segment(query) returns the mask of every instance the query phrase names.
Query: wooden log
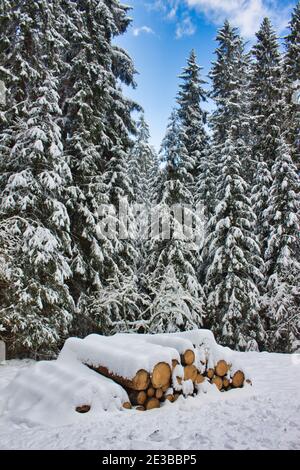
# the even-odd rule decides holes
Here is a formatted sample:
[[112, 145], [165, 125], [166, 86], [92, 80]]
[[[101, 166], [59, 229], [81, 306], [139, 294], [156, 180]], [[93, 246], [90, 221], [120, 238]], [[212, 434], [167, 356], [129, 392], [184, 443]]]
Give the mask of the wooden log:
[[216, 375], [212, 378], [211, 382], [216, 385], [219, 390], [221, 390], [223, 386], [223, 382], [222, 378]]
[[209, 379], [212, 379], [213, 378], [215, 374], [214, 373], [214, 369], [210, 368], [208, 369], [207, 370], [206, 374]]
[[155, 397], [159, 400], [163, 397], [164, 391], [163, 393], [163, 389], [159, 388], [161, 389], [157, 389], [155, 393]]
[[171, 369], [169, 365], [167, 363], [161, 362], [154, 367], [151, 378], [152, 383], [154, 388], [156, 389], [161, 388], [165, 386], [170, 383], [171, 379]]
[[177, 360], [175, 359], [173, 359], [172, 362], [172, 370], [176, 368], [175, 367], [179, 364]]
[[169, 394], [165, 396], [165, 399], [171, 402], [174, 402], [175, 400], [174, 396], [173, 394]]
[[169, 383], [167, 384], [163, 387], [162, 386], [162, 391], [165, 392], [170, 388], [171, 384]]
[[152, 410], [150, 409], [160, 408], [160, 401], [156, 398], [153, 397], [148, 399], [145, 405], [146, 410]]
[[203, 375], [198, 373], [195, 381], [195, 384], [200, 384], [204, 382], [205, 381], [205, 377]]
[[194, 383], [196, 379], [198, 374], [197, 367], [196, 369], [195, 365], [189, 365], [184, 367], [184, 380], [189, 380], [190, 378]]
[[155, 389], [153, 387], [149, 387], [147, 391], [147, 395], [150, 399], [151, 398], [155, 396]]
[[82, 405], [84, 406], [80, 406], [76, 407], [76, 412], [81, 413], [79, 414], [83, 414], [86, 413], [90, 411], [91, 407], [90, 405]]
[[219, 360], [215, 368], [215, 373], [220, 377], [224, 377], [227, 373], [229, 369], [229, 367], [226, 361], [224, 360]]
[[223, 380], [223, 388], [226, 389], [228, 388], [230, 384], [230, 380], [226, 377], [224, 377]]
[[144, 370], [139, 370], [132, 380], [117, 375], [110, 372], [106, 367], [102, 366], [97, 367], [92, 369], [122, 385], [125, 388], [131, 389], [136, 391], [140, 391], [145, 390], [148, 388], [150, 381], [149, 373]]
[[239, 388], [243, 386], [245, 380], [245, 376], [243, 372], [240, 370], [239, 370], [235, 372], [232, 378], [232, 386], [235, 388]]
[[140, 405], [141, 406], [137, 406], [135, 409], [138, 411], [145, 411], [145, 407]]
[[135, 406], [142, 405], [146, 402], [147, 398], [147, 393], [144, 391], [137, 391], [133, 390], [129, 391], [127, 389], [129, 397], [131, 403]]
[[193, 350], [187, 349], [181, 356], [181, 358], [182, 364], [186, 366], [191, 365], [195, 362], [195, 354]]
[[132, 406], [130, 402], [126, 402], [122, 405], [124, 409], [132, 409]]

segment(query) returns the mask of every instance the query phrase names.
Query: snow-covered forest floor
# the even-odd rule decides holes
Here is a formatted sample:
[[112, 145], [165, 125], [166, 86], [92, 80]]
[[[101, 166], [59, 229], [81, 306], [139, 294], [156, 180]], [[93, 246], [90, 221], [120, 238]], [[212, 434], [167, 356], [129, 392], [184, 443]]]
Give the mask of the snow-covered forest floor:
[[[98, 419], [84, 414], [85, 423], [57, 427], [37, 426], [32, 423], [23, 421], [20, 415], [20, 421], [0, 418], [0, 449], [130, 449], [179, 450], [208, 449], [300, 449], [300, 356], [250, 352], [252, 353], [235, 353], [240, 361], [249, 371], [253, 379], [253, 388], [234, 390], [227, 393], [216, 392], [194, 398], [180, 399], [174, 404], [168, 404], [160, 409], [147, 412], [124, 411], [101, 414]], [[3, 396], [3, 390], [21, 368], [30, 367], [31, 361], [9, 361], [0, 367], [0, 401]]]

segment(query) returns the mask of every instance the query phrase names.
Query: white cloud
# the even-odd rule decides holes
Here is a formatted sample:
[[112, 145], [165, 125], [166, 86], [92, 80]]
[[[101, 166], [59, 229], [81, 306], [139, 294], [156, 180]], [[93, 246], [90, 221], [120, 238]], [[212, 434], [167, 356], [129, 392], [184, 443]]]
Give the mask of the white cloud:
[[220, 24], [226, 18], [235, 26], [239, 27], [242, 35], [247, 38], [252, 38], [259, 28], [262, 19], [266, 16], [270, 17], [276, 29], [280, 32], [287, 26], [289, 16], [290, 6], [285, 5], [284, 9], [276, 0], [182, 0], [189, 6], [205, 14], [208, 19], [216, 24]]
[[285, 1], [279, 0], [152, 0], [152, 9], [161, 10], [167, 19], [176, 21], [176, 37], [181, 37], [185, 35], [191, 35], [195, 33], [196, 28], [189, 13], [190, 10], [194, 10], [204, 15], [212, 23], [219, 25], [227, 18], [232, 24], [240, 29], [241, 33], [245, 38], [252, 39], [258, 30], [262, 20], [266, 15], [270, 18], [276, 30], [280, 33], [284, 30], [288, 23], [291, 9], [294, 5]]
[[138, 27], [133, 29], [133, 35], [136, 37], [140, 36], [142, 34], [154, 34], [154, 33], [153, 29], [147, 26], [141, 26], [143, 27]]
[[184, 36], [190, 36], [194, 35], [196, 31], [196, 27], [189, 16], [186, 16], [186, 17], [181, 20], [183, 21], [177, 22], [176, 29], [176, 38], [179, 39], [183, 37]]

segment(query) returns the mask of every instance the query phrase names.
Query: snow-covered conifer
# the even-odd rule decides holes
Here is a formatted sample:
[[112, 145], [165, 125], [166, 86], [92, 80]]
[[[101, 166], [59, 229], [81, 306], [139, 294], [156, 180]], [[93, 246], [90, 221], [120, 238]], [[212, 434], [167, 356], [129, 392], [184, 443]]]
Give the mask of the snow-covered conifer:
[[269, 225], [269, 234], [266, 252], [266, 289], [263, 299], [263, 308], [266, 313], [268, 330], [268, 345], [271, 350], [278, 352], [292, 352], [299, 348], [300, 340], [300, 317], [299, 313], [300, 297], [300, 266], [298, 254], [300, 247], [299, 235], [300, 225], [299, 215], [300, 205], [300, 184], [296, 166], [293, 162], [290, 155], [290, 149], [282, 138], [276, 154], [276, 159], [272, 169], [272, 176], [273, 180], [269, 196], [266, 218]]
[[156, 216], [161, 222], [154, 225], [158, 232], [153, 233], [150, 241], [148, 265], [146, 273], [149, 279], [148, 284], [152, 301], [150, 312], [149, 327], [151, 331], [172, 331], [190, 329], [203, 324], [204, 308], [203, 309], [204, 299], [203, 291], [197, 279], [197, 268], [199, 260], [199, 248], [194, 239], [195, 222], [199, 224], [195, 217], [194, 208], [191, 202], [193, 198], [189, 188], [193, 180], [191, 160], [183, 142], [183, 134], [177, 112], [175, 110], [170, 119], [167, 132], [162, 145], [162, 160], [165, 166], [158, 179], [161, 186], [157, 194]]
[[243, 170], [237, 149], [238, 145], [230, 132], [222, 152], [217, 183], [217, 197], [219, 202], [216, 208], [214, 216], [210, 219], [208, 228], [209, 234], [205, 243], [204, 256], [208, 257], [208, 269], [206, 275], [207, 313], [207, 325], [212, 328], [218, 340], [223, 344], [242, 350], [246, 349], [249, 341], [254, 340], [259, 344], [263, 341], [264, 333], [259, 316], [259, 292], [257, 288], [257, 281], [261, 276], [261, 268], [260, 249], [254, 233], [256, 218], [252, 209], [248, 184], [243, 178]]

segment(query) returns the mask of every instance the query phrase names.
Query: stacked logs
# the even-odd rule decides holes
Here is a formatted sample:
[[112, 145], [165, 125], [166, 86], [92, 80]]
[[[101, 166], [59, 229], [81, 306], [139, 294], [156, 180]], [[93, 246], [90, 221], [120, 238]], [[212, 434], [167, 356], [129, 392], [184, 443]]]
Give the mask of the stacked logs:
[[[126, 409], [135, 409], [139, 411], [146, 411], [160, 407], [162, 403], [168, 401], [173, 403], [181, 396], [197, 395], [205, 384], [214, 384], [218, 390], [225, 392], [235, 388], [242, 388], [246, 382], [251, 384], [250, 380], [246, 379], [244, 372], [231, 363], [224, 349], [216, 344], [209, 348], [205, 348], [187, 339], [166, 335], [116, 335], [110, 338], [104, 338], [93, 334], [90, 339], [80, 340], [84, 345], [83, 352], [93, 353], [97, 349], [97, 364], [85, 361], [84, 355], [80, 358], [88, 367], [121, 385], [126, 390], [129, 400], [122, 405]], [[122, 376], [109, 368], [110, 359], [117, 355], [119, 363], [137, 359], [136, 364], [144, 365], [130, 378]], [[143, 356], [159, 355], [162, 359], [151, 368], [147, 366], [148, 362], [140, 361], [138, 351]], [[80, 346], [77, 340], [76, 349]], [[126, 359], [123, 357], [126, 352]]]

